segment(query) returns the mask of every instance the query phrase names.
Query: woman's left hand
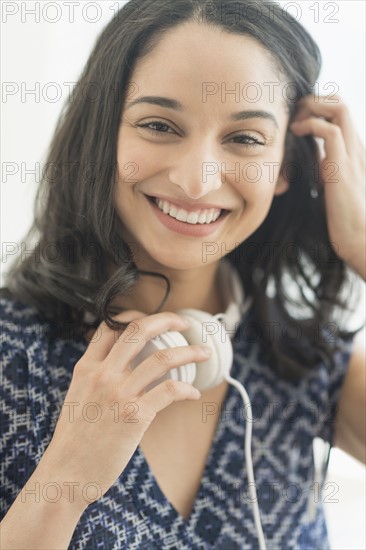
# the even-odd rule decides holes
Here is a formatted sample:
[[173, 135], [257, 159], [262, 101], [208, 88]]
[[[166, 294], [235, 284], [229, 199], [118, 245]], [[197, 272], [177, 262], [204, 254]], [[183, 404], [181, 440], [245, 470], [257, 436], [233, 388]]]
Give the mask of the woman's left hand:
[[296, 137], [310, 134], [317, 138], [324, 139], [325, 158], [321, 159], [319, 169], [320, 183], [324, 189], [327, 223], [331, 244], [338, 256], [343, 260], [364, 279], [366, 278], [366, 210], [365, 149], [352, 123], [348, 109], [338, 96], [328, 97], [321, 97], [310, 95], [298, 101], [298, 110], [290, 129]]

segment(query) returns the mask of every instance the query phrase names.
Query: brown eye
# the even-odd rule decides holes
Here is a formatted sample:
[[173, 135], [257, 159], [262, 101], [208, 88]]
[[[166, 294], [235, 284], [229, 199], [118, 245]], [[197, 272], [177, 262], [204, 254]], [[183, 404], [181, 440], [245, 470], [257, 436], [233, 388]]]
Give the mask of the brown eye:
[[[157, 134], [166, 134], [170, 132], [162, 130], [165, 129], [171, 129], [169, 125], [160, 121], [150, 121], [152, 122], [147, 122], [142, 124], [138, 124], [137, 126], [142, 128], [146, 128], [148, 131], [156, 135]], [[150, 127], [153, 126], [160, 128], [161, 129], [157, 130]]]
[[238, 143], [239, 145], [243, 145], [247, 147], [254, 147], [261, 146], [265, 145], [265, 144], [256, 138], [247, 134], [239, 134], [241, 135], [234, 136], [233, 140], [235, 140], [239, 139], [240, 141], [235, 143]]

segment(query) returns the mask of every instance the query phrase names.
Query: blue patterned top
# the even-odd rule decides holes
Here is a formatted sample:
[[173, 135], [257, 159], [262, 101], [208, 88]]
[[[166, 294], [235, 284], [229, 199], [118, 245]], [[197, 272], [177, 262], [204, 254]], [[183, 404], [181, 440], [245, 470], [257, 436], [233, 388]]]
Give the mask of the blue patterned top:
[[[234, 358], [231, 374], [244, 385], [251, 400], [253, 413], [252, 457], [261, 519], [268, 550], [306, 549], [317, 550], [329, 548], [323, 505], [324, 495], [314, 485], [313, 439], [318, 436], [328, 443], [332, 441], [336, 406], [352, 348], [352, 340], [342, 342], [341, 350], [335, 353], [332, 368], [321, 362], [298, 383], [283, 380], [270, 369], [259, 339], [249, 330], [252, 312], [251, 307], [243, 316], [233, 342]], [[192, 511], [187, 522], [172, 506], [160, 489], [139, 446], [120, 477], [104, 496], [87, 507], [75, 529], [69, 548], [73, 550], [86, 549], [169, 550], [215, 549], [230, 550], [257, 549], [258, 544], [248, 486], [244, 453], [245, 425], [245, 407], [237, 389], [230, 384], [220, 412], [220, 418]], [[37, 314], [36, 310], [10, 298], [1, 298], [1, 396], [5, 407], [1, 422], [1, 487], [0, 510], [3, 517], [32, 473], [47, 447], [53, 433], [71, 379], [73, 368], [86, 349], [87, 344], [83, 336], [65, 340], [50, 332], [51, 325]]]

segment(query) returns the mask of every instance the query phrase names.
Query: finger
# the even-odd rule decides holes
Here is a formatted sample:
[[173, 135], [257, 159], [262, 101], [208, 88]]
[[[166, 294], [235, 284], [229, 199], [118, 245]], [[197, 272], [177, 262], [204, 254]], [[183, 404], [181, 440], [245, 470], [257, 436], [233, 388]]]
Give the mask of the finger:
[[108, 355], [108, 361], [118, 369], [121, 369], [121, 362], [127, 365], [143, 348], [147, 342], [154, 337], [170, 330], [175, 331], [181, 331], [187, 328], [186, 320], [172, 312], [162, 312], [137, 319], [132, 321], [118, 338]]
[[353, 146], [357, 140], [357, 135], [347, 106], [342, 102], [338, 96], [329, 97], [327, 96], [315, 96], [311, 95], [303, 98], [298, 102], [298, 110], [294, 120], [302, 120], [312, 115], [323, 117], [328, 121], [339, 126], [342, 131], [346, 145], [346, 149], [349, 150]]
[[[84, 358], [96, 361], [101, 361], [105, 360], [117, 339], [115, 331], [108, 326], [104, 320], [96, 329], [90, 329], [86, 334], [86, 338], [89, 344], [85, 353], [84, 354]], [[146, 316], [146, 314], [136, 310], [129, 310], [112, 317], [112, 319], [116, 320], [122, 323], [128, 323], [136, 319]]]
[[95, 329], [89, 329], [85, 335], [85, 339], [89, 342], [86, 350], [83, 356], [84, 360], [102, 361], [106, 358], [108, 354], [114, 343], [114, 336], [112, 331], [108, 327], [104, 321]]
[[181, 346], [160, 350], [147, 358], [143, 361], [133, 370], [128, 379], [128, 383], [129, 391], [135, 395], [139, 394], [150, 384], [156, 381], [167, 373], [170, 369], [191, 363], [207, 361], [209, 357], [200, 345], [192, 345], [190, 346]]
[[147, 316], [147, 314], [143, 312], [136, 310], [128, 310], [120, 313], [114, 316], [112, 316], [112, 319], [117, 321], [121, 323], [128, 323], [136, 319], [142, 318]]
[[342, 132], [339, 126], [315, 117], [311, 117], [290, 125], [290, 128], [293, 133], [298, 136], [311, 135], [324, 139], [324, 147], [327, 160], [336, 162], [338, 165], [347, 154], [347, 152]]
[[196, 399], [200, 397], [200, 394], [196, 388], [191, 384], [186, 382], [170, 380], [166, 380], [147, 392], [141, 397], [139, 399], [139, 405], [140, 413], [144, 418], [147, 417], [150, 421], [154, 419], [156, 413], [165, 408], [173, 402], [188, 399]]

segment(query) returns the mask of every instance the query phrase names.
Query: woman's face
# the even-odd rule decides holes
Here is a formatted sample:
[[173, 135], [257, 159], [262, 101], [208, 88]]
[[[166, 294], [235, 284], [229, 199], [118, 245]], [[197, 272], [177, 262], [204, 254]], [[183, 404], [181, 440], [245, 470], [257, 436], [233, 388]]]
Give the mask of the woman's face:
[[[250, 236], [264, 221], [275, 195], [286, 191], [288, 185], [279, 176], [289, 115], [286, 107], [284, 87], [266, 50], [250, 37], [233, 35], [206, 25], [189, 22], [172, 29], [149, 55], [137, 63], [131, 78], [130, 93], [125, 102], [118, 138], [118, 181], [115, 188], [115, 206], [122, 224], [123, 236], [133, 247], [137, 264], [141, 269], [158, 265], [173, 269], [190, 269], [218, 261]], [[165, 213], [151, 202], [151, 196], [165, 201]], [[156, 97], [165, 98], [163, 104], [157, 104]], [[207, 223], [221, 212], [217, 222]], [[177, 214], [181, 221], [174, 219]]]

